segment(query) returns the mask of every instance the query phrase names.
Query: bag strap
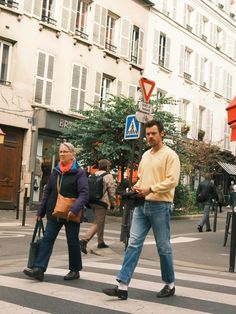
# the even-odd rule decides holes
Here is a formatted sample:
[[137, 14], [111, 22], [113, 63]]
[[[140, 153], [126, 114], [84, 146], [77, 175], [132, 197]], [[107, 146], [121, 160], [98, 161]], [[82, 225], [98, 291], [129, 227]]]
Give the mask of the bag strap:
[[43, 235], [45, 231], [43, 221], [41, 220], [37, 220], [35, 224], [35, 226], [32, 238], [32, 242], [35, 242], [36, 236], [38, 237], [36, 238], [40, 238], [41, 230]]

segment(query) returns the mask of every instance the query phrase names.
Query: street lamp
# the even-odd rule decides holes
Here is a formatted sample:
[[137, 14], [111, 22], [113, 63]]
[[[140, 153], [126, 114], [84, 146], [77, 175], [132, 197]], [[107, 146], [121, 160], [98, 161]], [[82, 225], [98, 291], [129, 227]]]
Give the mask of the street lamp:
[[0, 144], [4, 144], [5, 135], [6, 135], [2, 130], [0, 127]]

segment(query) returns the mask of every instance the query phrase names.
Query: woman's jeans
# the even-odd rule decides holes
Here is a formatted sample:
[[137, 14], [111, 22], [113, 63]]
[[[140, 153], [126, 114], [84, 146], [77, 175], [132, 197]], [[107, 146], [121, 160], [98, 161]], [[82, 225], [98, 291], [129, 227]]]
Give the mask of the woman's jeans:
[[66, 236], [69, 256], [69, 269], [73, 271], [80, 271], [82, 268], [81, 252], [80, 249], [79, 238], [80, 224], [73, 222], [68, 222], [61, 219], [58, 221], [55, 219], [48, 219], [44, 235], [40, 243], [40, 249], [34, 266], [42, 269], [46, 271], [53, 248], [55, 241], [59, 232], [63, 225], [65, 225]]
[[121, 270], [117, 275], [117, 281], [120, 281], [128, 285], [132, 277], [134, 271], [139, 259], [144, 241], [151, 227], [152, 228], [156, 243], [156, 246], [159, 254], [162, 279], [167, 284], [173, 283], [175, 280], [172, 250], [170, 243], [170, 226], [169, 228], [170, 217], [171, 203], [167, 202], [149, 201], [145, 201], [145, 205], [136, 207], [134, 211], [128, 247], [125, 252], [124, 258]]

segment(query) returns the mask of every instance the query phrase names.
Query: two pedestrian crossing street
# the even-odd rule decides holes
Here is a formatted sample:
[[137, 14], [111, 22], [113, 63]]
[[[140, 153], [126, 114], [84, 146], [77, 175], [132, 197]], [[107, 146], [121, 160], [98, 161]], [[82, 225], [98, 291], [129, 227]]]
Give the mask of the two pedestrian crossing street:
[[[80, 279], [68, 282], [63, 280], [63, 276], [67, 273], [67, 269], [63, 268], [53, 267], [48, 268], [43, 282], [35, 281], [27, 278], [23, 275], [22, 271], [0, 275], [0, 313], [18, 313], [22, 314], [35, 313], [53, 313], [57, 314], [90, 313], [141, 313], [155, 313], [159, 314], [174, 313], [214, 313], [218, 314], [231, 313], [236, 313], [236, 277], [235, 273], [230, 273], [186, 267], [182, 266], [176, 266], [176, 295], [172, 297], [161, 299], [156, 298], [156, 292], [160, 290], [163, 286], [160, 275], [160, 271], [154, 262], [145, 260], [141, 260], [135, 272], [129, 288], [129, 297], [126, 301], [104, 295], [101, 289], [115, 284], [115, 274], [120, 268], [122, 258], [113, 256], [108, 258], [100, 257], [93, 258], [87, 256], [84, 260], [84, 265]], [[52, 262], [49, 266], [53, 266]]]

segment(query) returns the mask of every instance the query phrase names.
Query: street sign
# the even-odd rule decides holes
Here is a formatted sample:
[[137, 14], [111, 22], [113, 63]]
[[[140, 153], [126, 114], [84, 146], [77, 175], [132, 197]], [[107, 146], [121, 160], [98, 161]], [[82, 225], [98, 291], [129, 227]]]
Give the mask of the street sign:
[[140, 136], [140, 124], [138, 120], [137, 120], [135, 115], [128, 115], [126, 118], [125, 130], [124, 139], [138, 139]]
[[147, 114], [143, 112], [138, 112], [140, 111], [136, 112], [136, 118], [139, 122], [144, 123], [153, 119], [153, 116], [151, 114]]
[[150, 104], [142, 102], [140, 102], [139, 105], [139, 110], [142, 112], [149, 114], [151, 114], [153, 110], [152, 111], [152, 106]]
[[145, 78], [141, 78], [139, 82], [140, 82], [140, 84], [142, 91], [144, 99], [147, 102], [149, 102], [149, 100], [155, 86], [155, 82], [151, 80], [149, 80]]

